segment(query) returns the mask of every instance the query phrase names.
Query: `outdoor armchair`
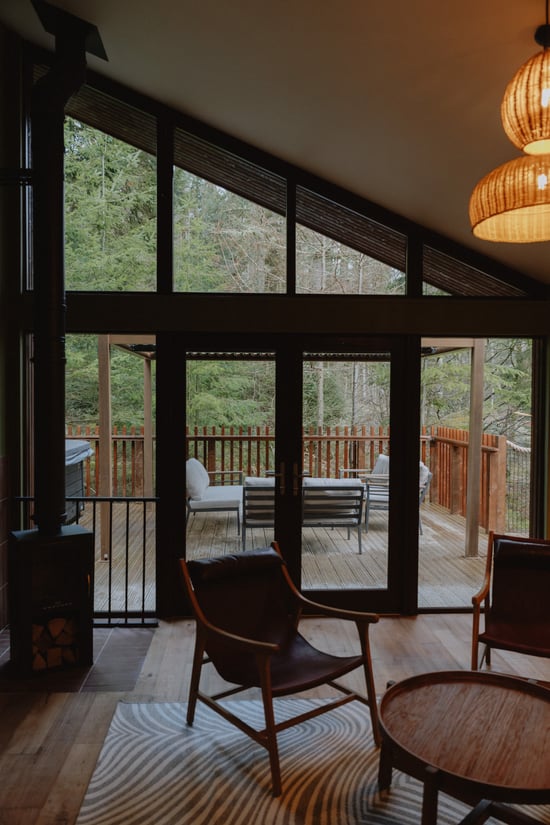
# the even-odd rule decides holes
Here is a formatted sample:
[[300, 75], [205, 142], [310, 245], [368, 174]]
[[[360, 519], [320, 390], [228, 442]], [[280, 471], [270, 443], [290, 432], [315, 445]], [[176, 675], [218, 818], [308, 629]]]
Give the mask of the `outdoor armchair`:
[[[186, 523], [188, 522], [190, 514], [200, 512], [215, 512], [226, 511], [235, 512], [237, 517], [237, 532], [240, 533], [240, 517], [242, 502], [242, 471], [214, 471], [209, 473], [200, 461], [194, 458], [189, 458], [186, 463]], [[211, 484], [211, 478], [229, 476], [238, 480], [240, 484]]]
[[[282, 787], [277, 740], [278, 732], [354, 700], [359, 700], [369, 706], [375, 744], [381, 743], [369, 641], [369, 626], [379, 620], [377, 614], [343, 610], [312, 602], [303, 596], [293, 584], [277, 544], [270, 547], [220, 557], [181, 562], [186, 591], [196, 619], [196, 638], [186, 722], [192, 726], [197, 701], [202, 701], [269, 751], [273, 796], [281, 795]], [[303, 608], [320, 615], [354, 622], [359, 634], [360, 652], [355, 655], [337, 656], [321, 651], [312, 645], [297, 631]], [[327, 683], [340, 692], [338, 697], [312, 704], [311, 709], [278, 724], [274, 719], [273, 699], [312, 689]], [[260, 688], [265, 717], [265, 728], [259, 731], [219, 702], [224, 698], [250, 688]], [[233, 686], [214, 695], [206, 694], [200, 690], [201, 669], [209, 661], [222, 678]], [[366, 685], [366, 697], [334, 681], [358, 668], [363, 668]]]
[[[358, 468], [340, 468], [340, 478], [352, 476], [361, 479], [366, 485], [365, 500], [365, 528], [368, 532], [371, 511], [389, 511], [389, 494], [390, 490], [389, 483], [389, 456], [379, 454], [372, 471]], [[424, 502], [433, 474], [421, 460], [419, 466], [419, 507]], [[419, 513], [419, 533], [423, 533], [422, 521]]]

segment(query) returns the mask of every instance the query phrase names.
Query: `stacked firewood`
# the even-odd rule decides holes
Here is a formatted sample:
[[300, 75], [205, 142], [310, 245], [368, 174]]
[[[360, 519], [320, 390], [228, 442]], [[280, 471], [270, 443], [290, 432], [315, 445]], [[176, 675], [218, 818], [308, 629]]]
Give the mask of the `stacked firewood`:
[[36, 671], [59, 667], [64, 665], [75, 664], [78, 660], [77, 637], [77, 623], [73, 617], [56, 617], [48, 620], [43, 623], [32, 623], [32, 648], [33, 656], [32, 669]]

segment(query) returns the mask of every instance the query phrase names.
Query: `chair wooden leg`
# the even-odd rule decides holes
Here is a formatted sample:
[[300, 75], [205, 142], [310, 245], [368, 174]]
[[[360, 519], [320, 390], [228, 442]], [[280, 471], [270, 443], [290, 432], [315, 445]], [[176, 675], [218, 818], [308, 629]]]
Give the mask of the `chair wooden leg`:
[[471, 661], [471, 670], [475, 671], [478, 670], [479, 646], [478, 638], [479, 634], [479, 624], [480, 620], [479, 611], [474, 607], [472, 622], [472, 638]]
[[280, 796], [282, 792], [282, 786], [278, 748], [273, 705], [273, 701], [269, 658], [264, 656], [258, 656], [258, 666], [260, 674], [262, 698], [263, 702], [265, 721], [266, 745], [269, 755], [272, 783], [272, 792], [274, 797]]
[[372, 665], [368, 632], [368, 625], [361, 626], [359, 623], [357, 626], [360, 635], [362, 652], [364, 657], [364, 674], [366, 686], [367, 697], [369, 704], [373, 737], [376, 746], [379, 747], [381, 743], [381, 737], [378, 718], [378, 710], [375, 687], [372, 669]]
[[191, 726], [193, 723], [199, 689], [200, 678], [203, 661], [205, 646], [204, 639], [197, 626], [195, 646], [189, 692], [187, 712], [187, 724]]

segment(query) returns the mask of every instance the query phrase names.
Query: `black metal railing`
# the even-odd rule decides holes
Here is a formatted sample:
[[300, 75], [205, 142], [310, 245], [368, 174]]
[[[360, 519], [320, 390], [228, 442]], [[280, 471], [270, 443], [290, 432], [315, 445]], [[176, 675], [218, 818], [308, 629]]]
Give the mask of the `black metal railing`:
[[[94, 572], [94, 626], [150, 626], [156, 624], [156, 585], [155, 574], [156, 560], [155, 543], [157, 498], [151, 497], [120, 498], [116, 497], [67, 497], [67, 511], [71, 513], [71, 523], [77, 523], [93, 532], [95, 557]], [[32, 527], [32, 512], [33, 498], [18, 498], [21, 505], [21, 529]]]
[[507, 441], [506, 490], [506, 532], [529, 535], [530, 491], [531, 449]]

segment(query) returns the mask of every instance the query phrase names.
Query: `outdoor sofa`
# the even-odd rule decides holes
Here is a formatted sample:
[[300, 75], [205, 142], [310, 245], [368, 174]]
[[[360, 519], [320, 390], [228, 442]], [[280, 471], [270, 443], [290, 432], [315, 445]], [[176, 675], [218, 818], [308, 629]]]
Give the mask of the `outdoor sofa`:
[[[302, 527], [346, 527], [349, 540], [352, 528], [357, 532], [358, 552], [362, 554], [361, 531], [365, 485], [356, 479], [344, 479], [305, 477], [303, 481], [302, 512]], [[243, 488], [242, 521], [242, 548], [246, 551], [246, 531], [255, 528], [270, 528], [274, 526], [274, 499], [275, 495], [274, 478], [245, 477]]]

